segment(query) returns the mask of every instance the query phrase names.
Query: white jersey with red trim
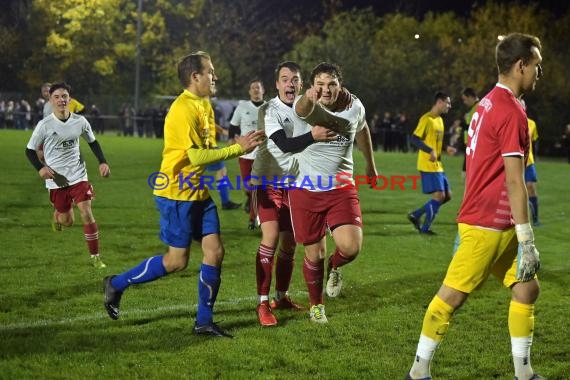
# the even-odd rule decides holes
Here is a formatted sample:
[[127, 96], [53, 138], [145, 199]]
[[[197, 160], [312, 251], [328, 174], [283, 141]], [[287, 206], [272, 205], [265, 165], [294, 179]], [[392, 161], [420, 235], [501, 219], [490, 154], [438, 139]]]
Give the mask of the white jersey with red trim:
[[303, 119], [310, 123], [295, 130], [294, 136], [298, 136], [310, 131], [311, 125], [329, 125], [334, 124], [342, 130], [335, 141], [314, 143], [301, 152], [294, 154], [292, 165], [292, 172], [296, 177], [295, 186], [312, 191], [326, 191], [344, 186], [350, 183], [354, 184], [353, 176], [353, 147], [356, 133], [362, 130], [366, 125], [365, 108], [359, 99], [353, 96], [352, 106], [346, 110], [334, 113], [317, 104], [312, 113]]
[[[96, 140], [89, 123], [85, 117], [71, 113], [69, 118], [65, 121], [58, 119], [53, 112], [43, 119], [38, 122], [27, 145], [28, 149], [38, 150], [43, 143], [44, 158], [47, 166], [54, 170], [58, 175], [63, 176], [69, 185], [88, 180], [86, 166], [80, 153], [79, 138], [81, 135], [89, 144]], [[49, 189], [55, 189], [60, 188], [53, 179], [46, 179], [46, 187]]]

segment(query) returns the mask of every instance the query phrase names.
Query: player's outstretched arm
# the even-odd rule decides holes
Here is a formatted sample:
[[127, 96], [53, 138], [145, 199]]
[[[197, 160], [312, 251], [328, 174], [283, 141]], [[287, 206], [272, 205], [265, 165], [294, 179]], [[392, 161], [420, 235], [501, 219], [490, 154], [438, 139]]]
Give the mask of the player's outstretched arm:
[[191, 163], [197, 166], [203, 166], [220, 161], [241, 156], [245, 153], [253, 151], [256, 147], [262, 143], [265, 137], [265, 131], [254, 131], [256, 132], [251, 132], [244, 136], [235, 136], [236, 143], [220, 149], [206, 149], [194, 146], [187, 150], [187, 153]]
[[305, 93], [297, 102], [295, 105], [295, 113], [302, 118], [309, 116], [313, 111], [317, 103], [320, 96], [318, 92], [315, 88], [311, 87]]
[[319, 126], [315, 126], [308, 133], [294, 137], [287, 137], [285, 131], [282, 129], [276, 131], [269, 137], [282, 152], [287, 153], [296, 153], [302, 151], [310, 145], [316, 142], [321, 142], [334, 141], [337, 137], [337, 133], [327, 128]]
[[[350, 123], [345, 119], [339, 117], [333, 113], [335, 111], [327, 110], [317, 102], [321, 95], [315, 88], [311, 87], [306, 92], [294, 105], [296, 114], [303, 119], [309, 124], [313, 126], [321, 126], [329, 129], [343, 135], [347, 133], [350, 128]], [[346, 103], [342, 102], [344, 107], [348, 107]]]

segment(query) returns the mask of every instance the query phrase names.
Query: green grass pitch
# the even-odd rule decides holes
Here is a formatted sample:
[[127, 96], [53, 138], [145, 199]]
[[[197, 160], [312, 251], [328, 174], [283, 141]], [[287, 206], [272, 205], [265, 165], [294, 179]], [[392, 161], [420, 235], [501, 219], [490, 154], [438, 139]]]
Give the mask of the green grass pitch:
[[[219, 211], [226, 252], [215, 320], [235, 335], [235, 339], [205, 339], [191, 334], [197, 299], [197, 272], [202, 254], [195, 243], [187, 270], [152, 283], [131, 287], [123, 296], [121, 320], [111, 321], [103, 310], [101, 282], [103, 276], [124, 271], [149, 256], [165, 251], [158, 237], [158, 215], [146, 177], [159, 169], [162, 145], [160, 140], [106, 136], [99, 137], [113, 174], [107, 179], [98, 177], [96, 161], [83, 140], [82, 147], [97, 197], [92, 208], [100, 229], [101, 254], [108, 268], [96, 271], [90, 264], [80, 223], [58, 234], [50, 231], [51, 206], [42, 182], [23, 154], [31, 132], [1, 130], [0, 135], [1, 156], [0, 203], [0, 379], [402, 379], [411, 365], [425, 308], [440, 285], [449, 261], [456, 231], [454, 219], [462, 197], [461, 157], [443, 157], [455, 198], [442, 207], [433, 227], [438, 237], [419, 236], [406, 219], [406, 213], [427, 201], [419, 189], [374, 191], [365, 187], [359, 191], [364, 221], [364, 247], [358, 259], [343, 269], [345, 286], [338, 299], [325, 299], [329, 325], [316, 325], [308, 322], [308, 313], [276, 312], [280, 326], [262, 329], [256, 320], [255, 254], [260, 238], [259, 231], [247, 231], [247, 215], [241, 210]], [[536, 320], [532, 362], [535, 370], [551, 379], [570, 379], [570, 262], [568, 258], [569, 166], [561, 161], [539, 159], [537, 166], [539, 181], [538, 186], [542, 227], [534, 229], [543, 267], [540, 273], [542, 292], [536, 307]], [[513, 379], [507, 318], [510, 293], [491, 278], [481, 291], [474, 293], [453, 319], [450, 329], [434, 360], [432, 374], [435, 379]], [[376, 153], [377, 166], [383, 175], [415, 175], [416, 154]], [[301, 271], [302, 247], [297, 248], [296, 266], [290, 291], [294, 300], [305, 304], [308, 298]], [[363, 161], [361, 153], [355, 150], [356, 173], [362, 173]], [[237, 176], [237, 159], [227, 162], [230, 176]], [[232, 191], [232, 200], [243, 202], [242, 192]]]

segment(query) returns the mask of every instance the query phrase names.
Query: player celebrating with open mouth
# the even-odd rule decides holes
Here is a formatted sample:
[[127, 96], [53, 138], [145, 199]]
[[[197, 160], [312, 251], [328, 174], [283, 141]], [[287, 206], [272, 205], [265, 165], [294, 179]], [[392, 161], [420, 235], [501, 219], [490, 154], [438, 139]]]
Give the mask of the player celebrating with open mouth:
[[[339, 175], [352, 179], [353, 167], [352, 149], [355, 141], [364, 155], [366, 162], [366, 175], [370, 178], [377, 177], [377, 172], [373, 155], [370, 133], [366, 120], [364, 105], [355, 97], [351, 95], [351, 106], [347, 108], [340, 99], [342, 92], [342, 73], [336, 65], [324, 62], [316, 66], [312, 71], [310, 78], [312, 87], [295, 103], [295, 112], [311, 125], [319, 124], [334, 128], [338, 137], [333, 141], [313, 144], [294, 157], [298, 165], [297, 181], [294, 186], [302, 188], [289, 191], [289, 197], [295, 240], [305, 246], [305, 257], [303, 271], [308, 290], [311, 307], [310, 312], [310, 320], [321, 324], [328, 322], [323, 302], [324, 260], [326, 253], [326, 230], [330, 229], [336, 247], [327, 264], [328, 277], [326, 289], [328, 297], [335, 297], [339, 295], [342, 285], [342, 275], [339, 268], [355, 259], [362, 247], [362, 217], [358, 197], [354, 186], [340, 188]], [[331, 187], [326, 190], [319, 187], [312, 189], [303, 187], [303, 182], [307, 179], [314, 184], [332, 175]], [[302, 129], [295, 134], [305, 133]]]

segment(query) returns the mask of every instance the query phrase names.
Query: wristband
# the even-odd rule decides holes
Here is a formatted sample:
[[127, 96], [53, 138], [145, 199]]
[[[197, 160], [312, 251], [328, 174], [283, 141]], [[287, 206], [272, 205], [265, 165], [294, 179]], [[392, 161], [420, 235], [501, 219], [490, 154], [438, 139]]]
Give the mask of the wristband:
[[519, 224], [515, 225], [515, 229], [517, 237], [518, 242], [526, 242], [528, 241], [533, 242], [534, 240], [534, 235], [530, 223], [527, 223], [523, 224]]

